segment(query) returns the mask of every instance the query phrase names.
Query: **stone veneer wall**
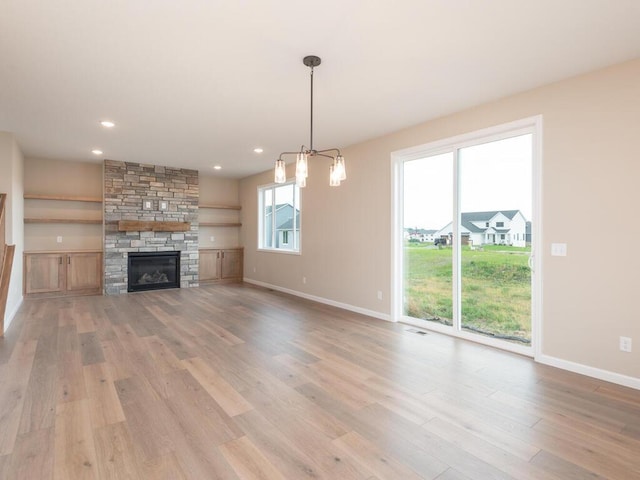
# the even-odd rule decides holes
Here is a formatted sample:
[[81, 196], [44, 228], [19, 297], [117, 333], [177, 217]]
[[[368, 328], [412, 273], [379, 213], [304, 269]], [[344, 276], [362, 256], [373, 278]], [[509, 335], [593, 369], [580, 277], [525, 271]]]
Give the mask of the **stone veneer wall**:
[[[198, 286], [198, 209], [199, 187], [198, 171], [118, 161], [104, 160], [104, 213], [105, 231], [104, 240], [105, 270], [104, 287], [105, 295], [127, 293], [127, 256], [129, 252], [180, 251], [180, 284], [181, 288]], [[118, 220], [166, 221], [191, 222], [191, 229], [187, 232], [119, 232], [117, 225]], [[168, 201], [168, 210], [160, 212], [158, 203], [162, 200]], [[152, 210], [143, 210], [143, 200], [152, 200]]]

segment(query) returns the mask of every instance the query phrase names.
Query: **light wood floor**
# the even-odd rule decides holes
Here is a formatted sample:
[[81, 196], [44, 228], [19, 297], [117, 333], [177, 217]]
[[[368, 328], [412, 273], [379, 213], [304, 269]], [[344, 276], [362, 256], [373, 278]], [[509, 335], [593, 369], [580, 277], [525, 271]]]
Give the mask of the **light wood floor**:
[[0, 341], [0, 478], [7, 479], [352, 479], [624, 479], [640, 478], [640, 392], [536, 364], [529, 359], [432, 333], [423, 336], [408, 332], [406, 326], [381, 321], [250, 286], [222, 285], [108, 297], [88, 297], [26, 301], [5, 339]]

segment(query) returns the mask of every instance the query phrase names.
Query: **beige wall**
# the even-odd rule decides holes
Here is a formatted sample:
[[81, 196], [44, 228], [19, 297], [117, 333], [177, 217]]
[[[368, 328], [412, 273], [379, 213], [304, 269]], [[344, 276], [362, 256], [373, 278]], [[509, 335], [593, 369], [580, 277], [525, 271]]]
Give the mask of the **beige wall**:
[[[24, 191], [30, 194], [66, 195], [102, 198], [102, 180], [103, 176], [101, 163], [78, 162], [58, 160], [27, 158], [25, 162]], [[103, 225], [72, 224], [26, 224], [25, 229], [25, 251], [60, 250], [102, 250]], [[38, 200], [25, 200], [25, 217], [48, 218], [102, 219], [102, 205], [97, 203]], [[62, 237], [62, 243], [57, 242], [57, 236]]]
[[23, 224], [23, 167], [24, 161], [23, 156], [12, 134], [0, 131], [0, 192], [7, 193], [7, 203], [5, 213], [5, 243], [15, 245], [14, 259], [6, 308], [4, 327], [6, 331], [22, 300], [23, 265], [22, 258], [24, 245]]
[[[637, 142], [640, 125], [640, 59], [516, 95], [344, 149], [349, 178], [340, 188], [329, 188], [326, 181], [328, 165], [318, 159], [311, 164], [310, 177], [302, 198], [302, 252], [300, 256], [257, 252], [257, 185], [273, 182], [271, 171], [241, 180], [240, 191], [243, 215], [242, 241], [245, 247], [245, 278], [251, 279], [378, 313], [390, 315], [391, 269], [391, 179], [390, 156], [391, 152], [531, 116], [543, 114], [542, 225], [543, 342], [542, 354], [559, 360], [630, 377], [640, 377], [640, 318], [634, 298], [639, 284], [640, 256], [635, 254], [635, 240], [640, 239], [640, 222], [636, 221], [640, 195], [640, 165]], [[634, 353], [623, 353], [617, 348], [620, 335], [635, 338]], [[550, 257], [551, 242], [567, 242], [568, 257]], [[382, 302], [375, 297], [378, 290], [383, 292]]]

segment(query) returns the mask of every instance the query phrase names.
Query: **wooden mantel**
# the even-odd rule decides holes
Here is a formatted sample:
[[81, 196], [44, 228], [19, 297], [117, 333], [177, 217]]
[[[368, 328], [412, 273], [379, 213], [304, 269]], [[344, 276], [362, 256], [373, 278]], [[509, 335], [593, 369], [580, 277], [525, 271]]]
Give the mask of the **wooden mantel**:
[[191, 226], [190, 222], [159, 221], [148, 221], [126, 220], [122, 220], [118, 222], [118, 231], [130, 232], [135, 231], [173, 232], [180, 232], [189, 231]]

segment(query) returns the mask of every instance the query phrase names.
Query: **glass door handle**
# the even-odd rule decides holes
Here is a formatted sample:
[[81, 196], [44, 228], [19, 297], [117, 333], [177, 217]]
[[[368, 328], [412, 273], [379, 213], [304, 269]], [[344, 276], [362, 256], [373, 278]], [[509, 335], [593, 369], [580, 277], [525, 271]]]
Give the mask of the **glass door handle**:
[[534, 272], [534, 259], [535, 255], [533, 253], [529, 256], [528, 261], [528, 266], [532, 272], [533, 270]]

